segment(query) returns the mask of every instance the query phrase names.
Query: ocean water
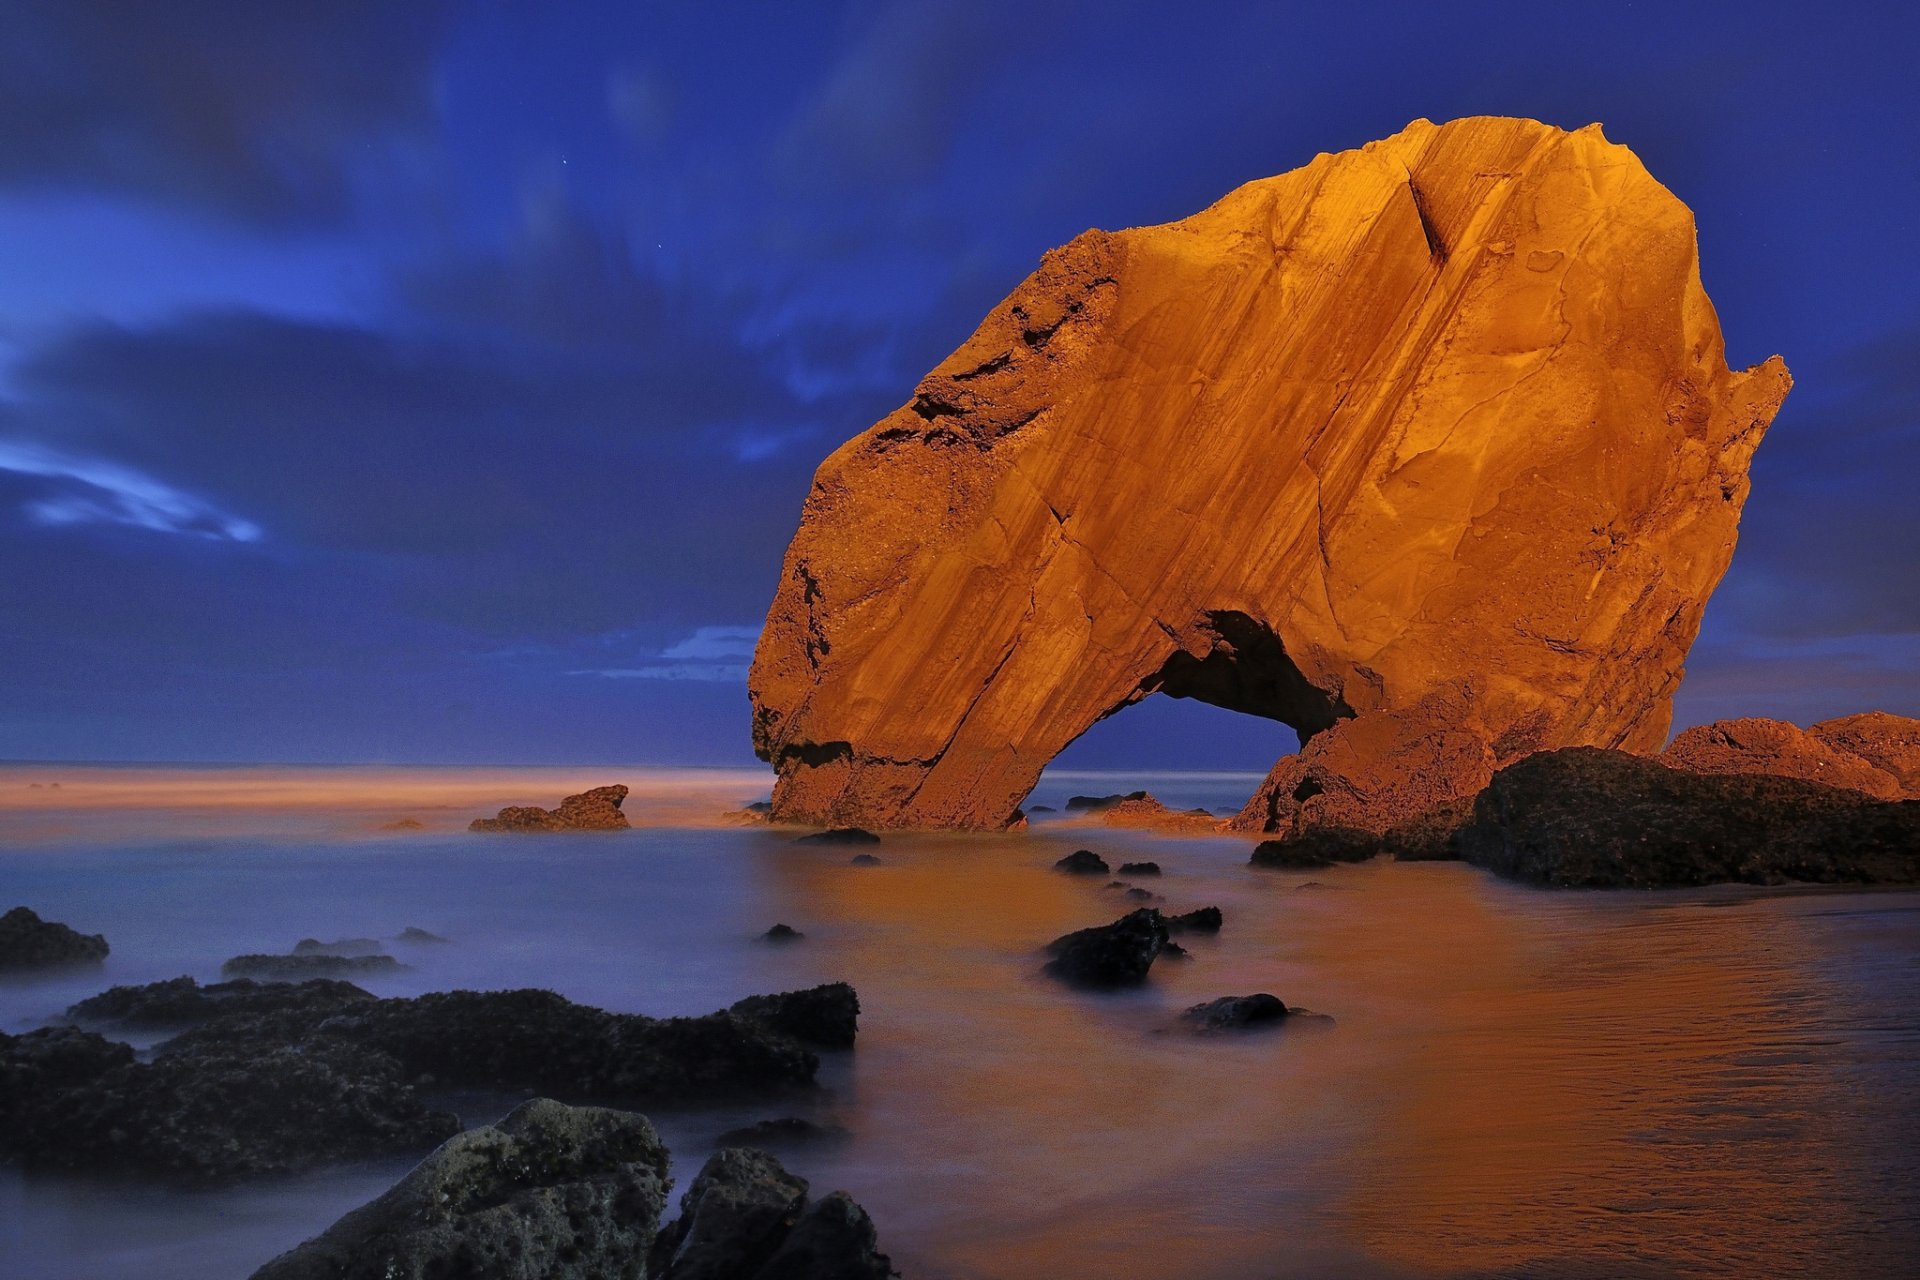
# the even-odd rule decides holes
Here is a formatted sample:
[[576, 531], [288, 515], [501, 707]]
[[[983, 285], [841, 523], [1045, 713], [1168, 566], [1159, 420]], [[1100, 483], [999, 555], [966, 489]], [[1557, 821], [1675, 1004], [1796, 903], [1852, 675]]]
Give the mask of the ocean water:
[[[0, 986], [0, 1029], [23, 1032], [105, 986], [191, 974], [210, 982], [231, 954], [287, 950], [299, 937], [390, 936], [412, 924], [452, 938], [448, 946], [392, 947], [411, 969], [364, 985], [381, 995], [536, 985], [607, 1008], [654, 1014], [704, 1013], [747, 994], [847, 979], [864, 1004], [858, 1048], [825, 1056], [820, 1095], [801, 1103], [653, 1115], [686, 1178], [731, 1125], [792, 1113], [845, 1127], [845, 1140], [781, 1153], [819, 1192], [844, 1187], [871, 1211], [886, 1249], [909, 1280], [1059, 1277], [1907, 1276], [1920, 1258], [1920, 893], [1725, 890], [1573, 894], [1516, 887], [1459, 865], [1378, 863], [1291, 875], [1248, 869], [1245, 838], [1173, 838], [1047, 819], [1011, 834], [886, 836], [877, 868], [849, 866], [850, 848], [795, 846], [790, 832], [730, 824], [721, 814], [766, 793], [764, 774], [707, 770], [161, 770], [0, 768], [0, 909], [22, 903], [112, 942], [103, 971]], [[239, 1277], [391, 1185], [405, 1159], [199, 1192], [0, 1171], [0, 1277]], [[1099, 997], [1063, 989], [1039, 974], [1043, 943], [1131, 907], [1101, 879], [1061, 877], [1049, 865], [1077, 847], [1159, 862], [1165, 908], [1222, 907], [1227, 926], [1137, 992]], [[613, 780], [632, 784], [635, 831], [601, 835], [469, 836], [468, 817]], [[1180, 1009], [1208, 998], [1263, 990], [1336, 1019], [1333, 1028], [1203, 1040], [1173, 1030]], [[1234, 808], [1258, 781], [1249, 775], [1050, 775], [1034, 802], [1145, 786], [1171, 804]], [[464, 1099], [463, 1119], [494, 1120], [509, 1100]], [[776, 921], [808, 935], [790, 948], [756, 941]], [[406, 815], [424, 831], [379, 830]]]

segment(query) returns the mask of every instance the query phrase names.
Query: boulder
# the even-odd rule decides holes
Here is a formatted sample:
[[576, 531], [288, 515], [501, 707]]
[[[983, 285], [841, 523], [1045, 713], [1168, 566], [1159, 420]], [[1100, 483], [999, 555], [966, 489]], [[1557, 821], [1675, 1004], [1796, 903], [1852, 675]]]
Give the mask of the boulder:
[[878, 1250], [876, 1233], [868, 1214], [844, 1192], [837, 1191], [809, 1204], [807, 1181], [787, 1172], [771, 1154], [731, 1147], [714, 1153], [683, 1195], [681, 1218], [663, 1229], [655, 1246], [650, 1274], [665, 1280], [887, 1280], [895, 1275], [889, 1259]]
[[1835, 747], [1814, 734], [1787, 722], [1762, 718], [1746, 718], [1719, 721], [1690, 728], [1675, 737], [1658, 758], [1671, 767], [1706, 774], [1754, 774], [1796, 778], [1853, 790], [1883, 800], [1903, 799], [1904, 791], [1899, 779], [1849, 750]]
[[776, 923], [767, 930], [762, 936], [762, 940], [776, 944], [796, 942], [801, 940], [805, 937], [803, 933], [783, 923]]
[[1920, 801], [1879, 802], [1856, 791], [1792, 778], [1753, 774], [1701, 774], [1670, 767], [1658, 760], [1593, 747], [1539, 753], [1500, 771], [1476, 800], [1473, 820], [1456, 838], [1466, 860], [1512, 878], [1568, 887], [1653, 887], [1735, 882], [1913, 883], [1920, 880]]
[[540, 1277], [544, 1280], [645, 1280], [667, 1193], [669, 1155], [645, 1116], [593, 1107], [572, 1107], [544, 1098], [522, 1104], [497, 1125], [462, 1132], [437, 1149], [389, 1191], [255, 1272], [253, 1280], [422, 1280], [434, 1277]]
[[1081, 849], [1061, 858], [1052, 865], [1054, 870], [1073, 875], [1106, 875], [1110, 873], [1110, 866], [1102, 857], [1090, 850]]
[[880, 837], [866, 830], [856, 827], [842, 827], [814, 833], [797, 838], [794, 843], [816, 845], [872, 845], [880, 842]]
[[1058, 938], [1046, 947], [1051, 959], [1044, 968], [1049, 974], [1071, 985], [1090, 988], [1111, 988], [1142, 985], [1146, 980], [1151, 966], [1168, 941], [1168, 927], [1157, 910], [1141, 907], [1111, 924], [1080, 930]]
[[1823, 721], [1813, 725], [1808, 732], [1832, 748], [1857, 756], [1896, 779], [1906, 799], [1920, 798], [1920, 719], [1879, 712], [1870, 712]]
[[1702, 285], [1691, 212], [1596, 125], [1569, 133], [1533, 120], [1481, 117], [1431, 124], [1246, 185], [1180, 223], [1082, 235], [1051, 254], [898, 409], [833, 453], [816, 471], [749, 674], [756, 751], [775, 768], [774, 817], [817, 825], [996, 829], [1009, 822], [1049, 761], [1096, 722], [1158, 692], [1288, 723], [1304, 740], [1237, 820], [1248, 831], [1336, 824], [1377, 833], [1430, 807], [1477, 793], [1494, 771], [1537, 750], [1588, 744], [1651, 752], [1664, 744], [1685, 656], [1734, 547], [1751, 457], [1791, 384], [1780, 360], [1735, 372]]
[[1119, 869], [1119, 875], [1158, 876], [1162, 874], [1162, 870], [1157, 862], [1148, 861], [1122, 863]]
[[105, 936], [81, 934], [64, 923], [45, 921], [29, 908], [20, 906], [0, 915], [0, 973], [17, 973], [101, 963], [110, 952]]
[[1194, 1030], [1203, 1033], [1248, 1030], [1276, 1025], [1287, 1017], [1290, 1011], [1280, 999], [1268, 993], [1257, 993], [1252, 995], [1223, 997], [1190, 1007], [1181, 1014], [1182, 1021]]
[[229, 977], [250, 977], [271, 982], [301, 982], [315, 978], [351, 976], [364, 977], [395, 973], [408, 968], [391, 956], [383, 954], [337, 954], [319, 951], [287, 955], [251, 954], [234, 957], [223, 963], [221, 973]]
[[613, 784], [564, 798], [558, 809], [548, 810], [531, 806], [512, 806], [501, 809], [494, 818], [475, 819], [468, 827], [472, 832], [585, 831], [626, 829], [631, 825], [620, 807], [630, 791], [625, 784]]
[[1377, 856], [1383, 849], [1381, 838], [1364, 830], [1330, 827], [1310, 827], [1286, 836], [1261, 842], [1252, 853], [1249, 865], [1272, 869], [1317, 869], [1344, 863], [1362, 862]]

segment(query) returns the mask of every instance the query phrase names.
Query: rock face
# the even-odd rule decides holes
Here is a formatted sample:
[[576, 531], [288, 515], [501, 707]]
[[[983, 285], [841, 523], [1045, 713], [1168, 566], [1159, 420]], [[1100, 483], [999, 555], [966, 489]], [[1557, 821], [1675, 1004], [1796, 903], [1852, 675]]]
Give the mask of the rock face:
[[750, 673], [756, 751], [776, 768], [775, 817], [824, 825], [994, 828], [1008, 822], [1048, 761], [1098, 720], [1158, 691], [1289, 723], [1305, 739], [1240, 820], [1250, 830], [1328, 824], [1375, 830], [1481, 788], [1495, 768], [1535, 750], [1577, 744], [1657, 750], [1703, 607], [1732, 553], [1751, 455], [1790, 385], [1781, 361], [1730, 372], [1714, 312], [1700, 285], [1691, 213], [1595, 125], [1570, 133], [1525, 119], [1470, 118], [1439, 126], [1419, 120], [1394, 137], [1247, 185], [1185, 221], [1112, 233], [1090, 231], [1051, 254], [895, 412], [836, 451], [817, 471]]
[[1749, 717], [1687, 728], [1659, 756], [1662, 762], [1679, 769], [1708, 774], [1754, 774], [1796, 778], [1857, 791], [1881, 800], [1902, 799], [1906, 793], [1898, 778], [1850, 750], [1830, 744], [1814, 734], [1784, 721]]
[[1859, 757], [1895, 778], [1907, 798], [1920, 798], [1920, 720], [1881, 712], [1868, 712], [1813, 724], [1809, 732], [1830, 747]]
[[1737, 882], [1768, 884], [1786, 882], [1912, 883], [1920, 880], [1920, 801], [1881, 802], [1851, 790], [1766, 774], [1696, 774], [1628, 753], [1590, 748], [1571, 748], [1532, 756], [1500, 771], [1476, 800], [1473, 820], [1456, 834], [1455, 843], [1466, 860], [1508, 876], [1552, 885], [1576, 887], [1655, 887]]
[[643, 1116], [592, 1107], [569, 1107], [546, 1098], [522, 1104], [498, 1125], [469, 1130], [444, 1143], [391, 1190], [255, 1272], [253, 1280], [411, 1280], [445, 1276], [547, 1277], [553, 1280], [644, 1280], [666, 1198], [669, 1157], [652, 1126]]
[[84, 935], [62, 923], [42, 920], [34, 911], [22, 905], [0, 915], [0, 974], [100, 963], [109, 953], [109, 946], [103, 935]]
[[501, 809], [493, 819], [474, 819], [468, 828], [472, 831], [498, 832], [615, 830], [628, 828], [631, 824], [620, 808], [630, 789], [625, 784], [613, 784], [566, 797], [555, 811], [532, 806], [512, 806]]

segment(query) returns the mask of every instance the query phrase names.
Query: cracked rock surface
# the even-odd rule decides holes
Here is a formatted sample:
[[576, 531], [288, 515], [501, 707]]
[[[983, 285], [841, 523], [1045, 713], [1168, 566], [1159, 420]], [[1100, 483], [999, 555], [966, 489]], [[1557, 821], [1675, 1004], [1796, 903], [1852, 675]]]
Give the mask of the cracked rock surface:
[[1731, 557], [1752, 454], [1791, 383], [1780, 359], [1733, 372], [1700, 280], [1691, 212], [1595, 125], [1570, 133], [1528, 119], [1476, 118], [1429, 124], [1243, 187], [1179, 223], [1082, 235], [1052, 253], [896, 411], [837, 450], [817, 471], [751, 671], [756, 750], [777, 769], [773, 818], [822, 826], [995, 828], [1007, 824], [1049, 760], [1098, 720], [1159, 691], [1289, 723], [1303, 738], [1237, 820], [1243, 829], [1284, 832], [1329, 825], [1379, 833], [1430, 808], [1474, 795], [1498, 768], [1535, 750], [1578, 745], [1657, 751], [1704, 605]]

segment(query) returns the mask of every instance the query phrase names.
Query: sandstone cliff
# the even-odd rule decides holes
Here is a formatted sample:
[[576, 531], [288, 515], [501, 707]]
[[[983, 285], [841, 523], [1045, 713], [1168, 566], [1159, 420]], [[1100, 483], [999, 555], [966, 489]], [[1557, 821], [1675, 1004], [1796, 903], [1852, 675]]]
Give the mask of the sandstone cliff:
[[1198, 215], [1165, 226], [1083, 234], [1045, 260], [901, 408], [836, 451], [817, 471], [751, 671], [756, 750], [778, 770], [774, 817], [833, 825], [994, 827], [1007, 821], [1051, 757], [1098, 720], [1158, 691], [1287, 722], [1303, 736], [1239, 821], [1268, 830], [1326, 823], [1371, 828], [1479, 790], [1498, 766], [1534, 750], [1576, 744], [1658, 750], [1703, 605], [1731, 557], [1750, 456], [1790, 385], [1779, 358], [1742, 373], [1727, 369], [1716, 317], [1700, 285], [1691, 213], [1595, 125], [1571, 134], [1530, 120], [1477, 118], [1430, 124], [1241, 188]]

